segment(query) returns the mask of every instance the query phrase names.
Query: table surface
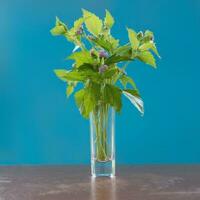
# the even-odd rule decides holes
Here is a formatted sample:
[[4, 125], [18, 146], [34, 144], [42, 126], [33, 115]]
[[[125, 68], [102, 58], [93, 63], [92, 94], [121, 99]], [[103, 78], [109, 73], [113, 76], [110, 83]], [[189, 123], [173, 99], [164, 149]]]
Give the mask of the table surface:
[[114, 178], [94, 178], [90, 177], [90, 170], [89, 166], [16, 166], [18, 167], [10, 166], [0, 167], [0, 200], [200, 200], [200, 165], [182, 165], [178, 166], [174, 165], [166, 166], [167, 165], [160, 166], [118, 166], [117, 171], [117, 176]]

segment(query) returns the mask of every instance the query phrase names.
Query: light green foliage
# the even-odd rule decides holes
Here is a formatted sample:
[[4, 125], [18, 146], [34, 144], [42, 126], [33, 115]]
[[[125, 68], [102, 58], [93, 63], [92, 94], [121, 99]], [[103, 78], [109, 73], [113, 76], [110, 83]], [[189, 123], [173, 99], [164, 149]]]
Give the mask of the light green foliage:
[[68, 98], [72, 93], [73, 93], [74, 89], [76, 86], [78, 82], [74, 81], [68, 81], [68, 85], [66, 90], [66, 94]]
[[[100, 107], [106, 108], [105, 104], [111, 106], [118, 112], [120, 112], [122, 105], [122, 94], [129, 99], [132, 104], [143, 114], [144, 113], [143, 102], [133, 79], [125, 73], [125, 69], [131, 61], [138, 60], [150, 65], [155, 68], [156, 66], [154, 55], [160, 57], [154, 41], [154, 34], [148, 30], [143, 32], [141, 31], [137, 32], [130, 28], [127, 28], [129, 40], [127, 44], [119, 45], [119, 40], [115, 38], [111, 35], [111, 29], [114, 25], [115, 21], [110, 12], [107, 9], [103, 20], [94, 14], [84, 9], [83, 10], [83, 16], [79, 18], [74, 22], [73, 27], [69, 28], [60, 20], [56, 17], [56, 24], [51, 30], [51, 34], [55, 36], [61, 35], [74, 44], [77, 51], [66, 58], [74, 61], [73, 67], [69, 70], [59, 69], [55, 70], [56, 76], [67, 84], [66, 93], [67, 97], [74, 93], [75, 100], [81, 114], [86, 118], [88, 118], [91, 112]], [[78, 83], [79, 83], [84, 87], [76, 92], [75, 88]], [[123, 67], [119, 67], [117, 63], [124, 63]], [[119, 81], [122, 84], [118, 84]]]
[[150, 65], [154, 67], [156, 67], [155, 59], [152, 54], [148, 51], [143, 51], [138, 54], [138, 59], [145, 63]]
[[151, 42], [147, 42], [143, 44], [139, 47], [139, 50], [144, 51], [151, 49], [153, 46], [154, 45], [153, 42], [149, 41]]
[[153, 43], [153, 45], [150, 49], [160, 58], [161, 58], [156, 47], [155, 43]]
[[157, 50], [155, 43], [154, 43], [151, 41], [144, 43], [139, 47], [140, 52], [141, 51], [152, 50], [160, 59], [160, 56]]
[[83, 10], [83, 15], [85, 22], [85, 24], [89, 32], [94, 35], [97, 36], [101, 33], [103, 25], [102, 20], [94, 14], [84, 9]]
[[80, 113], [86, 118], [88, 118], [90, 113], [95, 107], [98, 103], [100, 91], [100, 86], [96, 84], [90, 84], [83, 89], [82, 89], [77, 92], [76, 91], [75, 97], [76, 103], [79, 108]]
[[50, 31], [52, 35], [57, 36], [58, 35], [62, 35], [66, 33], [67, 31], [67, 26], [62, 22], [60, 20], [57, 16], [56, 19], [55, 27], [50, 30], [52, 31]]
[[75, 61], [76, 65], [76, 67], [78, 67], [85, 63], [89, 63], [92, 64], [93, 62], [93, 61], [92, 57], [91, 57], [89, 52], [87, 51], [79, 51], [81, 52], [76, 52], [72, 54], [67, 58], [70, 59], [71, 59]]
[[95, 46], [100, 47], [104, 49], [109, 52], [112, 51], [112, 44], [109, 40], [108, 42], [108, 39], [103, 36], [95, 38], [94, 38], [91, 40], [90, 38], [89, 41], [90, 41], [93, 43], [94, 43]]
[[91, 81], [96, 82], [98, 83], [102, 81], [102, 79], [99, 73], [96, 73], [90, 70], [85, 70], [81, 71], [75, 70], [71, 71], [61, 70], [55, 70], [55, 72], [57, 76], [57, 77], [66, 82], [69, 81], [79, 81], [85, 83], [83, 82], [87, 82], [87, 80], [93, 80]]
[[139, 40], [137, 39], [137, 35], [135, 31], [132, 29], [127, 28], [128, 32], [129, 41], [130, 41], [132, 49], [134, 50], [138, 50], [137, 49], [139, 46]]
[[79, 18], [79, 19], [74, 22], [74, 29], [77, 30], [81, 27], [84, 22], [84, 18], [82, 17]]
[[121, 79], [119, 79], [122, 84], [124, 87], [125, 88], [127, 88], [127, 84], [130, 84], [133, 88], [137, 90], [136, 84], [135, 84], [134, 80], [130, 77], [127, 76], [123, 74], [120, 78]]
[[114, 107], [117, 112], [119, 112], [120, 111], [122, 106], [121, 97], [121, 89], [120, 89], [116, 86], [108, 84], [106, 84], [103, 88], [103, 92], [102, 97], [103, 95], [103, 100], [106, 104], [110, 104], [109, 105]]
[[110, 29], [110, 27], [111, 29], [115, 21], [114, 20], [114, 19], [108, 10], [106, 10], [106, 15], [104, 21], [104, 23], [105, 27]]
[[54, 71], [57, 77], [63, 81], [67, 82], [65, 81], [67, 81], [65, 77], [65, 75], [70, 71], [59, 69], [55, 70]]

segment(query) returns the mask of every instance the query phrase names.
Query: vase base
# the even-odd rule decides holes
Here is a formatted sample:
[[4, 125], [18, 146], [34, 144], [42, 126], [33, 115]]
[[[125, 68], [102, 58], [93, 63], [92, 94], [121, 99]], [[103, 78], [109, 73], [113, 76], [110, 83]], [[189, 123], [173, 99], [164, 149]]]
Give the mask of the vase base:
[[92, 177], [114, 177], [115, 175], [115, 161], [114, 159], [112, 160], [100, 161], [96, 160], [92, 160], [91, 163], [91, 169]]

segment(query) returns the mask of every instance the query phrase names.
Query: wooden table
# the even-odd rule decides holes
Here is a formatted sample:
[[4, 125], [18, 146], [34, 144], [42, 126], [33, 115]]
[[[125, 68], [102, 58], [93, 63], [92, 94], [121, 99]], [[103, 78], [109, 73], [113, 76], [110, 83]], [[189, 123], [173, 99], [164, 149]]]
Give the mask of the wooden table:
[[118, 166], [117, 175], [115, 178], [97, 178], [95, 179], [90, 177], [89, 166], [21, 166], [15, 167], [11, 166], [7, 167], [0, 167], [0, 200], [200, 200], [200, 165], [193, 166], [189, 165], [175, 166]]

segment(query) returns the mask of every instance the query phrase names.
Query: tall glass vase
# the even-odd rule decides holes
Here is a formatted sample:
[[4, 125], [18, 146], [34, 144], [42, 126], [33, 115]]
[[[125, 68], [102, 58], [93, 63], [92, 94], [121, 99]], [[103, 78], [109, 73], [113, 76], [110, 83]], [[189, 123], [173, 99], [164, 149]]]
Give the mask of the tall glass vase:
[[113, 108], [106, 104], [102, 103], [100, 103], [93, 111], [90, 116], [90, 128], [91, 134], [90, 132], [91, 140], [91, 173], [93, 177], [103, 176], [107, 176], [111, 177], [115, 176], [115, 132], [114, 128], [115, 124], [115, 112]]

